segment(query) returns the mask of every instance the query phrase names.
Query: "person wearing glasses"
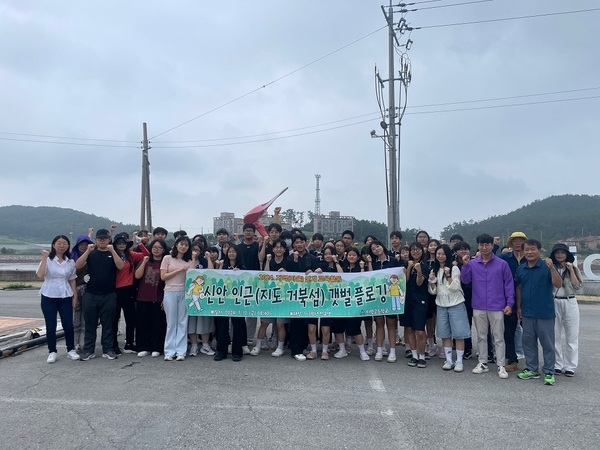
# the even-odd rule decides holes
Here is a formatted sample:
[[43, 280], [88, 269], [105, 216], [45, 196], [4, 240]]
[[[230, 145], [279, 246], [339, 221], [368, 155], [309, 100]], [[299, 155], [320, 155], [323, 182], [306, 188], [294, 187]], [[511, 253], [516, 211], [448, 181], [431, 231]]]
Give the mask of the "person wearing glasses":
[[469, 256], [464, 255], [461, 273], [461, 282], [472, 285], [472, 297], [473, 319], [477, 333], [477, 344], [479, 355], [479, 362], [472, 372], [478, 374], [489, 372], [488, 363], [488, 327], [491, 327], [496, 354], [498, 370], [498, 376], [502, 379], [509, 378], [505, 366], [504, 315], [512, 314], [515, 300], [513, 277], [508, 263], [497, 256], [493, 253], [494, 238], [488, 234], [481, 234], [476, 238], [479, 256], [471, 260]]

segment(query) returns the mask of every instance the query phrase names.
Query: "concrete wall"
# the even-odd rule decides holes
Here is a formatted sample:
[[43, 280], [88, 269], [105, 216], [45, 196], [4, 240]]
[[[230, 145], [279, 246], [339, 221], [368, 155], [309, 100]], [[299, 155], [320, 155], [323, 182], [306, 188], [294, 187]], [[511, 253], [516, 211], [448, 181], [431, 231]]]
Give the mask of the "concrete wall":
[[2, 270], [4, 271], [0, 271], [0, 281], [5, 282], [24, 282], [41, 281], [37, 277], [35, 271], [6, 270]]

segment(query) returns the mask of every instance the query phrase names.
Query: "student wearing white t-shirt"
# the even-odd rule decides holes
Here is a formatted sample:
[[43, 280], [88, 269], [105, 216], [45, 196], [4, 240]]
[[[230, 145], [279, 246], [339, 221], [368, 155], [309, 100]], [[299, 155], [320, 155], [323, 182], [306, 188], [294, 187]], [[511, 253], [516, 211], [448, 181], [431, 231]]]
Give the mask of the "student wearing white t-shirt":
[[73, 320], [73, 310], [78, 304], [76, 285], [76, 275], [75, 262], [71, 259], [69, 238], [61, 234], [53, 239], [50, 252], [43, 250], [42, 259], [35, 275], [44, 279], [40, 292], [41, 296], [41, 308], [45, 319], [47, 334], [47, 342], [49, 353], [47, 363], [54, 363], [57, 358], [56, 336], [57, 322], [57, 313], [60, 317], [67, 346], [67, 358], [73, 360], [79, 360], [80, 356], [75, 350]]

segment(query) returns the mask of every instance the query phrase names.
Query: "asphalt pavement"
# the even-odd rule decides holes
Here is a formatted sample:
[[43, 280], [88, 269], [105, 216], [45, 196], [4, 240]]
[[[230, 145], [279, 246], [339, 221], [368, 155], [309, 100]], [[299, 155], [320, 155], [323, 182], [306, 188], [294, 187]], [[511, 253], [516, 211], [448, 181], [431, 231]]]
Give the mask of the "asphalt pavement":
[[[207, 356], [188, 358], [183, 362], [166, 362], [159, 358], [124, 355], [113, 361], [101, 358], [101, 348], [97, 347], [96, 358], [87, 362], [66, 360], [64, 340], [59, 342], [59, 360], [54, 364], [46, 364], [47, 348], [40, 347], [0, 360], [0, 421], [4, 430], [0, 448], [60, 448], [123, 449], [134, 448], [266, 449], [285, 448], [367, 449], [400, 448], [494, 449], [513, 448], [598, 448], [600, 440], [600, 390], [594, 377], [600, 358], [595, 352], [600, 340], [600, 304], [582, 304], [581, 309], [580, 365], [574, 378], [557, 377], [556, 386], [544, 386], [542, 379], [522, 381], [513, 372], [507, 380], [498, 379], [493, 364], [489, 373], [480, 375], [469, 373], [477, 361], [466, 361], [464, 373], [442, 372], [442, 359], [431, 359], [426, 369], [410, 368], [402, 357], [395, 364], [359, 360], [356, 348], [349, 357], [339, 360], [297, 362], [288, 355], [275, 359], [267, 352], [235, 362], [229, 359], [217, 363]], [[0, 292], [0, 314], [16, 317], [41, 317], [37, 292], [15, 293]]]

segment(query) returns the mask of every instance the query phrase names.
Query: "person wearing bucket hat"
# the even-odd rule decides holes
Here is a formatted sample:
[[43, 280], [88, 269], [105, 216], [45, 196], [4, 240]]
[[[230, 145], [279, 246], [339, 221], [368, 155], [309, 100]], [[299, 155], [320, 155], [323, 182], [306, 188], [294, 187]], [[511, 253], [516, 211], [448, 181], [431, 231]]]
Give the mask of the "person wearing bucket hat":
[[555, 324], [555, 375], [561, 374], [563, 370], [566, 376], [573, 377], [578, 364], [578, 343], [580, 314], [575, 294], [582, 289], [582, 279], [580, 271], [574, 263], [574, 257], [565, 244], [560, 243], [553, 246], [550, 257], [562, 279], [563, 287], [554, 290]]
[[[84, 341], [84, 326], [83, 311], [81, 302], [79, 302], [73, 310], [73, 322], [74, 330], [75, 348], [78, 352], [83, 349]], [[71, 258], [75, 261], [85, 252], [89, 244], [94, 244], [90, 237], [92, 229], [90, 229], [90, 235], [79, 235], [71, 251]], [[76, 276], [77, 274], [76, 285], [78, 298], [82, 300], [87, 284], [87, 265], [79, 269], [76, 269]]]
[[[516, 348], [518, 343], [521, 348], [520, 342], [517, 343], [515, 337], [518, 326], [518, 319], [515, 313], [504, 316], [504, 322], [505, 328], [504, 335], [505, 345], [506, 363], [505, 368], [508, 373], [518, 369], [518, 360]], [[499, 257], [507, 262], [511, 270], [514, 279], [518, 265], [524, 262], [523, 249], [523, 244], [527, 238], [526, 233], [519, 231], [515, 231], [509, 237], [506, 244], [511, 250], [507, 253], [498, 254]], [[521, 332], [518, 336], [521, 337]]]
[[144, 254], [139, 252], [133, 252], [130, 250], [133, 245], [133, 241], [129, 239], [128, 233], [124, 232], [120, 232], [114, 236], [113, 243], [115, 250], [124, 263], [123, 268], [118, 271], [116, 277], [116, 292], [117, 296], [116, 309], [113, 325], [113, 350], [118, 355], [122, 353], [118, 343], [117, 335], [121, 312], [122, 309], [126, 325], [126, 334], [124, 349], [124, 353], [135, 353], [135, 322], [136, 316], [134, 294], [134, 272], [138, 264], [142, 261]]

